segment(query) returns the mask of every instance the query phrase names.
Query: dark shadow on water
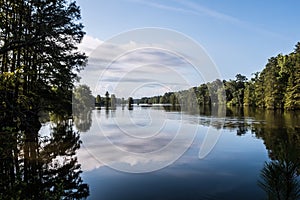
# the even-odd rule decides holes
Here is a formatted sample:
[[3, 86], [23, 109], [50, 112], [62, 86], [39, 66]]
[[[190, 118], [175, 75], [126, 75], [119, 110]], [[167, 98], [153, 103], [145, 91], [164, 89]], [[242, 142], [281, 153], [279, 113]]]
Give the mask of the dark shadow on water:
[[265, 191], [268, 199], [281, 200], [296, 200], [300, 199], [300, 181], [299, 177], [300, 173], [300, 133], [298, 128], [289, 128], [280, 128], [276, 129], [276, 132], [272, 132], [272, 130], [268, 129], [260, 129], [259, 134], [264, 140], [266, 147], [268, 150], [271, 161], [265, 163], [263, 168], [260, 174], [260, 179], [257, 184]]
[[80, 164], [77, 161], [76, 152], [80, 147], [80, 140], [79, 133], [73, 131], [73, 124], [72, 120], [65, 120], [52, 124], [51, 134], [40, 135], [38, 132], [39, 127], [31, 127], [29, 131], [24, 131], [13, 128], [2, 128], [0, 136], [0, 169], [1, 173], [0, 178], [0, 199], [79, 199], [86, 198], [89, 194], [89, 186], [82, 181], [81, 176]]

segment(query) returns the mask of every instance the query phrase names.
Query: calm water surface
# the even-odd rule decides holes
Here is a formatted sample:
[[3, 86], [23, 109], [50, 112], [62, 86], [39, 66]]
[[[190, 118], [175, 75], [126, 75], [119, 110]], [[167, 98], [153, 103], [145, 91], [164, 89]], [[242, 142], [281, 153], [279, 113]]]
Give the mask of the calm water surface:
[[[268, 111], [255, 111], [230, 109], [226, 110], [226, 119], [203, 114], [192, 114], [188, 112], [173, 111], [162, 107], [136, 107], [132, 110], [119, 107], [115, 110], [94, 110], [83, 119], [77, 121], [77, 129], [81, 130], [82, 147], [76, 152], [83, 171], [82, 177], [85, 182], [89, 184], [90, 190], [89, 199], [117, 200], [124, 199], [136, 200], [182, 199], [266, 199], [266, 192], [258, 184], [264, 164], [272, 161], [289, 159], [286, 154], [290, 145], [299, 147], [300, 136], [299, 132], [300, 126], [299, 113], [283, 113]], [[217, 134], [217, 143], [204, 158], [199, 158], [200, 148], [208, 134]], [[299, 148], [291, 150], [299, 157]], [[124, 171], [135, 172], [139, 173], [129, 173]]]

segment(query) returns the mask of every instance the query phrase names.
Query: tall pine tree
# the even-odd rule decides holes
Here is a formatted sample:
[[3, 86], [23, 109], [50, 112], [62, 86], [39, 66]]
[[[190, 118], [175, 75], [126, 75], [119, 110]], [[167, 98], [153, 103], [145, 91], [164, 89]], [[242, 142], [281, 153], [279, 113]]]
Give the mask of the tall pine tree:
[[300, 109], [300, 43], [297, 43], [295, 50], [289, 57], [288, 67], [289, 71], [289, 75], [286, 92], [285, 95], [285, 108], [289, 110], [293, 110]]

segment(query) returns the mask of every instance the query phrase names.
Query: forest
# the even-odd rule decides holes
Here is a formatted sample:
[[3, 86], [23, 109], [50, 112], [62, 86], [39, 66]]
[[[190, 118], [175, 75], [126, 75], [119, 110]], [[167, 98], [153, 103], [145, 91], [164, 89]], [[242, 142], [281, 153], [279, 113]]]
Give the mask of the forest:
[[[89, 186], [82, 181], [80, 166], [75, 155], [76, 151], [80, 146], [79, 133], [73, 130], [72, 109], [72, 92], [76, 79], [78, 81], [77, 72], [83, 69], [87, 60], [85, 54], [78, 51], [77, 46], [81, 41], [84, 35], [83, 26], [80, 21], [80, 10], [74, 1], [60, 0], [53, 1], [37, 0], [25, 0], [21, 1], [11, 0], [0, 0], [0, 140], [0, 191], [6, 191], [0, 194], [0, 199], [73, 199], [84, 198], [89, 195]], [[39, 133], [43, 121], [49, 121], [49, 113], [53, 122], [50, 133], [42, 137]]]
[[[239, 74], [236, 75], [235, 80], [224, 80], [222, 81], [218, 79], [212, 82], [203, 84], [197, 87], [193, 87], [187, 90], [176, 92], [169, 92], [159, 96], [148, 97], [144, 97], [137, 101], [140, 103], [154, 104], [159, 103], [176, 105], [184, 103], [190, 105], [195, 103], [200, 105], [223, 104], [240, 107], [246, 106], [270, 109], [275, 110], [273, 109], [300, 110], [300, 43], [298, 42], [295, 47], [294, 51], [287, 55], [280, 54], [275, 57], [269, 58], [265, 68], [260, 72], [254, 73], [252, 78], [248, 80], [246, 76]], [[224, 91], [226, 95], [226, 100], [223, 95]]]

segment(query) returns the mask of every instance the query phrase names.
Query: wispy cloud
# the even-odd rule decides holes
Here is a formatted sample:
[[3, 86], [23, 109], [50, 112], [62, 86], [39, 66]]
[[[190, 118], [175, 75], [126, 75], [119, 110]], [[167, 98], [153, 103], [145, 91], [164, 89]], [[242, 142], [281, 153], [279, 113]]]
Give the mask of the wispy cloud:
[[245, 23], [239, 19], [229, 15], [206, 7], [198, 3], [194, 3], [189, 1], [175, 1], [186, 7], [188, 8], [186, 9], [193, 11], [193, 13], [204, 14], [213, 18], [220, 20], [229, 22], [235, 24], [240, 24]]
[[[196, 3], [186, 0], [187, 1], [173, 0], [174, 4], [175, 5], [166, 5], [166, 4], [142, 0], [131, 0], [134, 2], [160, 9], [165, 10], [190, 14], [200, 16], [207, 16], [217, 20], [225, 22], [229, 24], [235, 25], [241, 28], [246, 29], [250, 31], [269, 36], [285, 40], [289, 39], [277, 33], [267, 30], [266, 29], [255, 24], [251, 24], [250, 22], [243, 20], [222, 12], [209, 8], [200, 4], [201, 3]], [[177, 6], [175, 4], [176, 2]]]
[[229, 15], [209, 8], [201, 5], [201, 4], [188, 1], [182, 1], [174, 0], [174, 2], [180, 4], [181, 6], [182, 7], [166, 5], [164, 4], [151, 1], [139, 0], [131, 0], [134, 2], [142, 4], [156, 8], [166, 10], [178, 12], [188, 13], [190, 14], [203, 16], [204, 15], [217, 19], [224, 21], [226, 21], [232, 23], [238, 23], [236, 24], [243, 23], [240, 19], [239, 19]]
[[132, 0], [132, 2], [134, 2], [142, 4], [153, 7], [160, 9], [168, 10], [170, 11], [181, 12], [195, 14], [199, 14], [191, 10], [177, 7], [165, 5], [163, 4], [149, 1], [139, 0]]

